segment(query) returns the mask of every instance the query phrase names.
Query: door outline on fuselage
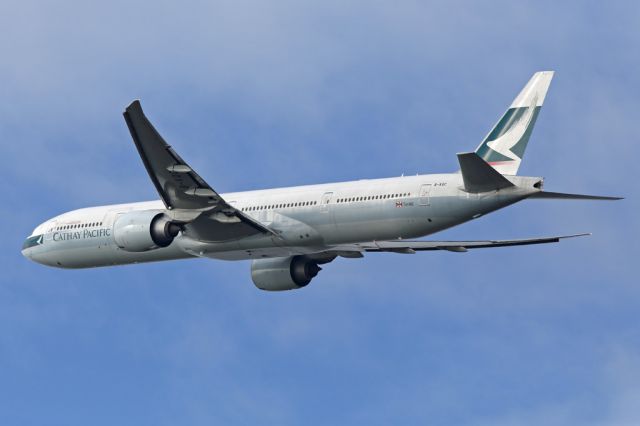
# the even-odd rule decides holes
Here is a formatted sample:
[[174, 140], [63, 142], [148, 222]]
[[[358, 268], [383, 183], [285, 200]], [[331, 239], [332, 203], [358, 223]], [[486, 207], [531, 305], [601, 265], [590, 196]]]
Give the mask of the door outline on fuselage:
[[419, 195], [419, 205], [424, 206], [430, 206], [430, 193], [432, 188], [432, 184], [422, 184], [420, 188]]
[[328, 212], [329, 208], [328, 207], [330, 203], [334, 193], [332, 192], [325, 192], [322, 196], [320, 202], [320, 211], [324, 213]]
[[55, 230], [57, 226], [57, 220], [52, 220], [48, 226], [48, 228], [44, 230], [43, 234], [43, 238], [42, 242], [44, 243], [48, 241], [52, 241], [53, 239], [53, 235], [56, 231]]

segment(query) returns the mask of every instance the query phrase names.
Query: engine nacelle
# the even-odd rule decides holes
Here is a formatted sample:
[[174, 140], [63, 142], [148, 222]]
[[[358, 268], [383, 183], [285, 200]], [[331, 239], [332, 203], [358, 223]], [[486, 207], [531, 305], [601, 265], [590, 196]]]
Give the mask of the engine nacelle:
[[180, 231], [180, 226], [172, 221], [168, 216], [161, 211], [155, 210], [148, 210], [146, 211], [133, 211], [122, 215], [114, 222], [113, 233], [115, 242], [121, 249], [131, 252], [142, 252], [150, 250], [169, 246]]
[[251, 272], [252, 280], [258, 289], [269, 291], [278, 291], [298, 289], [307, 285], [318, 273], [321, 269], [316, 262], [303, 256], [295, 256], [284, 258], [260, 259], [252, 261]]

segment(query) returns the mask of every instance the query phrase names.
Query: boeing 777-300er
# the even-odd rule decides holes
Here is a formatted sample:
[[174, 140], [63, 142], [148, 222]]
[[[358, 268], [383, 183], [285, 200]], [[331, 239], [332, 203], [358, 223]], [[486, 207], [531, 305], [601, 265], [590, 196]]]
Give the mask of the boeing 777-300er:
[[458, 225], [525, 199], [566, 199], [613, 200], [619, 197], [594, 196], [543, 191], [543, 178], [518, 176], [518, 169], [553, 75], [552, 71], [536, 72], [475, 151], [457, 154], [460, 170], [453, 173], [407, 176], [221, 194], [212, 188], [164, 140], [145, 116], [139, 101], [132, 102], [125, 110], [124, 117], [142, 161], [162, 200], [79, 209], [59, 215], [37, 226], [24, 243], [22, 253], [37, 263], [62, 268], [85, 268], [197, 257], [230, 260], [251, 260], [251, 277], [257, 288], [271, 291], [296, 289], [306, 286], [320, 271], [320, 265], [333, 261], [336, 257], [359, 258], [370, 251], [412, 254], [419, 251], [438, 250], [465, 252], [469, 249], [552, 243], [575, 235], [509, 240], [465, 241], [438, 241], [412, 240]]

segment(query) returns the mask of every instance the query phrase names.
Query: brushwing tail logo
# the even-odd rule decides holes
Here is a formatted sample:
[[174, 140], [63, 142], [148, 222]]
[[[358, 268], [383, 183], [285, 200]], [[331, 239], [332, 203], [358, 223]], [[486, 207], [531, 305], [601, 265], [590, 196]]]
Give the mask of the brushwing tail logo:
[[494, 140], [487, 142], [487, 146], [496, 152], [514, 161], [518, 161], [522, 159], [511, 151], [518, 143], [523, 138], [533, 119], [537, 103], [538, 98], [537, 94], [532, 100], [531, 104], [527, 107], [525, 112], [516, 122], [511, 124], [508, 130], [503, 134]]

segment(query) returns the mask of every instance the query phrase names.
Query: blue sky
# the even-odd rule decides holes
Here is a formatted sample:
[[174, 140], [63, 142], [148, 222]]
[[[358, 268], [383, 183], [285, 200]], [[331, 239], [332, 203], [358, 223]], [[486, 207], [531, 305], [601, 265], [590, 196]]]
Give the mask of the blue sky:
[[[407, 2], [189, 1], [38, 2], [26, 0], [0, 3], [0, 96], [0, 136], [3, 152], [0, 258], [0, 423], [21, 425], [206, 424], [276, 424], [637, 425], [640, 421], [640, 294], [635, 263], [638, 257], [637, 184], [640, 46], [640, 8], [636, 2], [466, 1]], [[627, 196], [618, 203], [528, 201], [433, 237], [453, 239], [512, 238], [591, 231], [593, 236], [555, 245], [478, 251], [465, 254], [371, 255], [361, 260], [339, 260], [327, 266], [313, 283], [301, 291], [272, 294], [259, 291], [251, 283], [248, 263], [195, 260], [82, 271], [51, 270], [23, 259], [18, 248], [34, 226], [57, 213], [85, 206], [153, 199], [157, 196], [135, 151], [120, 112], [132, 99], [141, 98], [147, 113], [172, 146], [220, 192], [343, 180], [456, 170], [455, 153], [475, 148], [533, 72], [544, 69], [557, 71], [520, 172], [546, 178], [546, 189]]]

